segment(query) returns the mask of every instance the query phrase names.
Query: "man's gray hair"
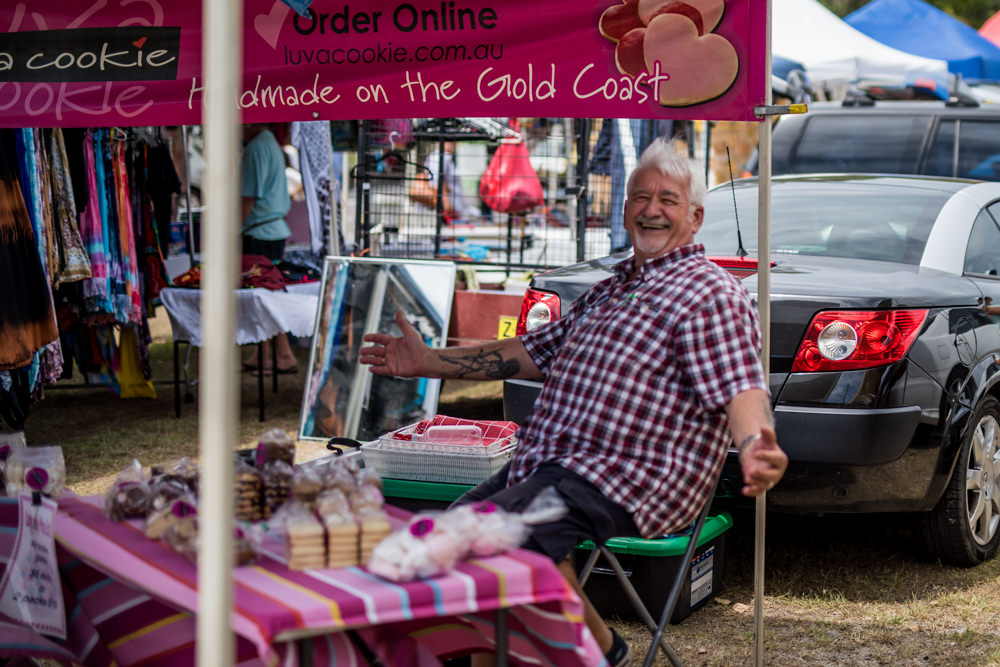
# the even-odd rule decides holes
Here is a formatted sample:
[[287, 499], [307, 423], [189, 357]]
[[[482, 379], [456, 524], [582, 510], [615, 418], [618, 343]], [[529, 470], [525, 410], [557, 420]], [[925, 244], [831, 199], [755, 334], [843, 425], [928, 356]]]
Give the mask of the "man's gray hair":
[[661, 138], [657, 138], [642, 153], [635, 168], [629, 177], [626, 192], [630, 192], [635, 174], [644, 169], [654, 169], [681, 182], [688, 182], [688, 198], [692, 208], [701, 207], [707, 190], [703, 168], [699, 163], [686, 155], [678, 154], [674, 141]]

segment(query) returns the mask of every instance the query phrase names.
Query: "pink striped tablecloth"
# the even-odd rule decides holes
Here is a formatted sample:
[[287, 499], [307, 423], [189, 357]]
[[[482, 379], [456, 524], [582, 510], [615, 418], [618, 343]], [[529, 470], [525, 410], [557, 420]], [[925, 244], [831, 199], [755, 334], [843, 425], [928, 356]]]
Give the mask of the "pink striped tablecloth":
[[[234, 568], [234, 598], [231, 625], [237, 637], [236, 660], [239, 665], [297, 665], [300, 650], [309, 650], [315, 664], [362, 665], [369, 651], [390, 665], [425, 665], [476, 650], [492, 650], [496, 608], [510, 609], [507, 618], [510, 663], [517, 665], [603, 665], [603, 656], [583, 622], [580, 602], [549, 559], [527, 551], [518, 550], [499, 556], [462, 562], [453, 572], [435, 578], [399, 584], [383, 580], [358, 567], [290, 572], [280, 561], [264, 556], [251, 565]], [[148, 540], [138, 522], [111, 523], [102, 513], [100, 497], [81, 498], [68, 493], [62, 496], [55, 528], [70, 636], [58, 644], [87, 665], [194, 665], [195, 612], [198, 604], [197, 566], [158, 541]]]

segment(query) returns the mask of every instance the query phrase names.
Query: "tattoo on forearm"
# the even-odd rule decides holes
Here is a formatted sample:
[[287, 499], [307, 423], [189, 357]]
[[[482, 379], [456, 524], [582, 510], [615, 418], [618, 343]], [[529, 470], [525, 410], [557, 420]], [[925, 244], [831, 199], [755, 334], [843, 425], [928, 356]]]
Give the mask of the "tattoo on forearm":
[[440, 361], [455, 366], [455, 370], [444, 373], [445, 378], [460, 378], [478, 373], [482, 373], [492, 379], [504, 379], [515, 376], [520, 369], [517, 359], [503, 359], [500, 353], [496, 351], [490, 352], [480, 351], [459, 357], [439, 355]]

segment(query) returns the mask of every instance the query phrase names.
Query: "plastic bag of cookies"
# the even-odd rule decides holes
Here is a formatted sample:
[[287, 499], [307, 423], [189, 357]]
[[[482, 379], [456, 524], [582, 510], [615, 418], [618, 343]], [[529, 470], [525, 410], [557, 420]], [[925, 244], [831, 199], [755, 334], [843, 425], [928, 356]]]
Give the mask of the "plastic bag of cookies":
[[65, 488], [66, 471], [62, 448], [58, 446], [39, 446], [37, 447], [16, 447], [11, 450], [6, 463], [6, 488], [8, 496], [16, 496], [22, 491], [38, 491], [51, 498], [58, 498]]
[[105, 515], [111, 520], [116, 522], [131, 518], [145, 518], [148, 512], [152, 494], [147, 478], [138, 459], [132, 459], [131, 463], [120, 472], [105, 494]]
[[290, 465], [294, 465], [295, 449], [295, 442], [281, 429], [272, 429], [261, 436], [258, 441], [256, 456], [256, 465], [261, 468], [267, 463], [273, 461], [283, 461]]

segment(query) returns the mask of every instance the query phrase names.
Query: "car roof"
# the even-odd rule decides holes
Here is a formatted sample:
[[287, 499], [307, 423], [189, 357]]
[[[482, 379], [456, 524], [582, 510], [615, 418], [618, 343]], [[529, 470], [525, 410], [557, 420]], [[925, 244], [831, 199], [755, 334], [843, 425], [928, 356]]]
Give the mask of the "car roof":
[[[939, 190], [943, 192], [955, 192], [974, 185], [992, 185], [1000, 187], [1000, 183], [985, 183], [971, 179], [917, 175], [870, 174], [820, 173], [811, 174], [792, 174], [773, 176], [771, 180], [772, 185], [790, 182], [870, 184], [876, 186], [908, 187]], [[758, 177], [749, 177], [734, 181], [732, 185], [728, 182], [717, 185], [710, 189], [710, 192], [731, 187], [757, 187]]]
[[951, 106], [942, 101], [876, 101], [872, 104], [860, 105], [847, 105], [840, 102], [814, 102], [809, 104], [807, 114], [790, 115], [781, 119], [795, 118], [806, 119], [811, 115], [863, 115], [867, 114], [912, 115], [979, 116], [1000, 118], [1000, 104], [985, 104], [977, 106]]

